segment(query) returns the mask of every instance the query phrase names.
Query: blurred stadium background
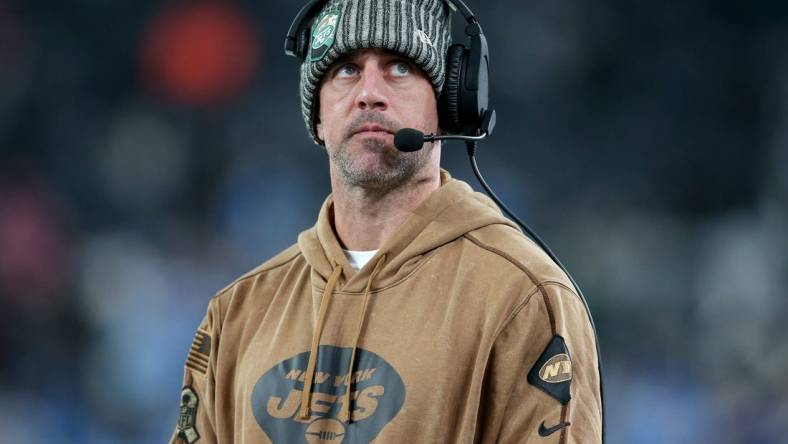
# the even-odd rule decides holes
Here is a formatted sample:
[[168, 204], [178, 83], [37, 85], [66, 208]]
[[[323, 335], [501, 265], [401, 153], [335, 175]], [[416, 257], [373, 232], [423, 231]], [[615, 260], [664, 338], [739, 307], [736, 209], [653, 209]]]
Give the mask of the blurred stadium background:
[[[297, 233], [312, 225], [329, 187], [326, 156], [306, 138], [298, 106], [297, 63], [282, 54], [282, 37], [302, 1], [198, 1], [0, 0], [0, 313], [0, 443], [153, 443], [166, 441], [176, 421], [182, 366], [190, 340], [209, 298], [229, 281], [295, 241]], [[788, 3], [775, 1], [591, 2], [576, 0], [470, 0], [485, 28], [492, 51], [492, 98], [498, 109], [498, 128], [478, 154], [482, 170], [497, 192], [552, 245], [584, 288], [599, 329], [605, 365], [609, 443], [788, 443], [788, 89]], [[476, 187], [461, 146], [444, 148], [444, 167]]]

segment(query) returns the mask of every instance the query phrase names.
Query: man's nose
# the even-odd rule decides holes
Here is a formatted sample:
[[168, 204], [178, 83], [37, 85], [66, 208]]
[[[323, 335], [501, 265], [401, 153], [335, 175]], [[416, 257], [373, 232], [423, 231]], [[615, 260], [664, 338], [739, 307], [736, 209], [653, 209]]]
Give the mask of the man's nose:
[[356, 102], [356, 106], [363, 110], [373, 110], [384, 111], [388, 106], [388, 87], [382, 71], [377, 67], [372, 67], [366, 66], [361, 75], [361, 80], [359, 85], [360, 89], [357, 96]]

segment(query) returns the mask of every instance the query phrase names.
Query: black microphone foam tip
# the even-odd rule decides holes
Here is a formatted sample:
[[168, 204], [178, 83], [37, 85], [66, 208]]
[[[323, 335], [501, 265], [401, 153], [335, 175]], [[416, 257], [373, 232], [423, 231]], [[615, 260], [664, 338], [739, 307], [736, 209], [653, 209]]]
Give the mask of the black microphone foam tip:
[[396, 132], [394, 136], [394, 144], [397, 149], [404, 152], [412, 152], [420, 150], [423, 146], [424, 142], [424, 133], [412, 128], [403, 128]]

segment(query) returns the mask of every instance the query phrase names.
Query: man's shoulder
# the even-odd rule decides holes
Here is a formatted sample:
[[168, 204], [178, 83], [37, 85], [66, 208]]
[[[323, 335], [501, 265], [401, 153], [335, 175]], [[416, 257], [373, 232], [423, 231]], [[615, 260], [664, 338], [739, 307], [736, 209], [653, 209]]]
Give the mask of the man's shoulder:
[[280, 272], [286, 272], [285, 267], [302, 255], [297, 243], [295, 243], [251, 270], [245, 273], [237, 278], [217, 293], [218, 296], [228, 293], [246, 282], [251, 281], [257, 278]]
[[488, 257], [496, 257], [495, 263], [487, 263], [487, 266], [497, 266], [504, 263], [525, 275], [535, 286], [551, 282], [560, 283], [567, 286], [572, 287], [566, 274], [549, 256], [542, 248], [516, 228], [503, 224], [493, 224], [465, 233], [464, 238], [473, 243], [480, 249], [480, 253]]

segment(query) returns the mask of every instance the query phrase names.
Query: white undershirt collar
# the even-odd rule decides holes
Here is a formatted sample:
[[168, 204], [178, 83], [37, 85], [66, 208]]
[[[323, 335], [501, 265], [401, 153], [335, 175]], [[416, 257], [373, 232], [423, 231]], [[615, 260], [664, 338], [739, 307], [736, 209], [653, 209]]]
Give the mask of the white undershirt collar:
[[343, 253], [344, 252], [352, 268], [357, 271], [364, 267], [364, 265], [380, 250], [361, 251], [357, 251], [347, 250], [343, 249]]

